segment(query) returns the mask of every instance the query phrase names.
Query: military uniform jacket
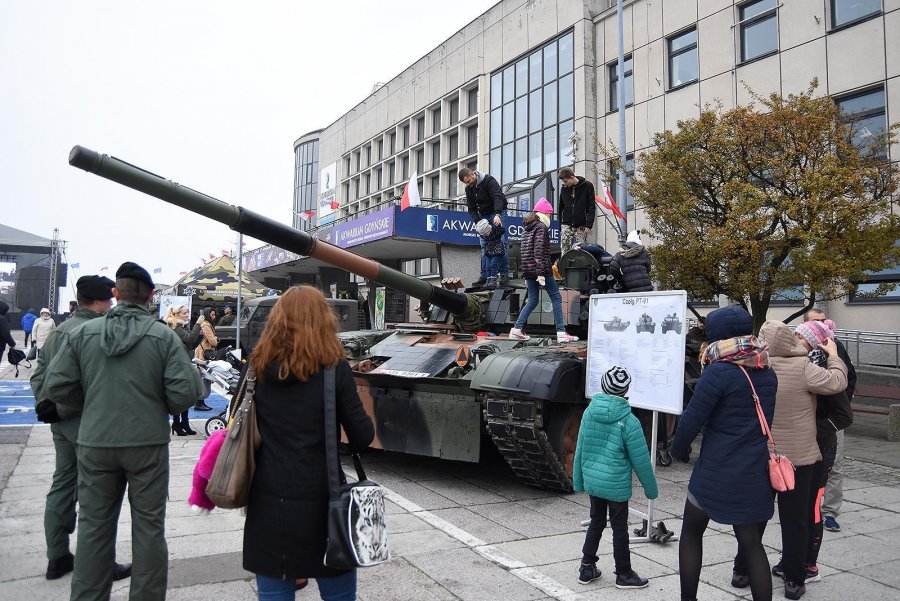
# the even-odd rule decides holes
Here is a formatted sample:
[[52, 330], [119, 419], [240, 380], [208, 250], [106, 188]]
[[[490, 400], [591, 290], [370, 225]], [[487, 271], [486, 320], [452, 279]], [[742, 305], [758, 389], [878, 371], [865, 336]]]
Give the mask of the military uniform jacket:
[[168, 415], [180, 413], [194, 404], [204, 393], [199, 374], [186, 355], [182, 343], [171, 329], [151, 316], [146, 308], [129, 303], [120, 303], [100, 319], [95, 319], [63, 334], [59, 350], [47, 368], [41, 392], [41, 400], [48, 399], [57, 404], [61, 416], [81, 413], [82, 417], [77, 443], [88, 447], [127, 447], [169, 444]]
[[[90, 321], [103, 315], [99, 313], [78, 307], [72, 316], [49, 334], [45, 345], [37, 361], [37, 365], [31, 376], [30, 382], [34, 395], [36, 408], [42, 398], [42, 387], [47, 367], [57, 352], [62, 338], [65, 334]], [[71, 441], [76, 441], [81, 416], [77, 414], [52, 425], [52, 429], [61, 431], [66, 438]], [[77, 396], [81, 397], [80, 390]]]

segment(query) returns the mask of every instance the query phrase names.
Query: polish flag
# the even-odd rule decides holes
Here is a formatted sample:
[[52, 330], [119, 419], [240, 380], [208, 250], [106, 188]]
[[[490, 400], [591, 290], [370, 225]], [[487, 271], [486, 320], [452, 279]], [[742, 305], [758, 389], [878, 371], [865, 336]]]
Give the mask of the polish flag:
[[401, 200], [401, 211], [412, 206], [420, 206], [420, 199], [417, 181], [417, 172], [414, 171], [406, 185]]
[[603, 197], [599, 196], [595, 196], [595, 202], [603, 208], [613, 213], [617, 217], [624, 220], [625, 218], [618, 207], [617, 203], [613, 197], [609, 186], [603, 186]]
[[331, 200], [330, 207], [331, 209], [335, 210], [339, 208], [339, 202], [335, 200], [333, 200], [332, 202]]
[[211, 260], [216, 258], [216, 257], [213, 253], [209, 253], [209, 259]]
[[315, 215], [315, 211], [311, 210], [303, 212], [298, 216], [304, 221], [308, 221], [310, 219]]

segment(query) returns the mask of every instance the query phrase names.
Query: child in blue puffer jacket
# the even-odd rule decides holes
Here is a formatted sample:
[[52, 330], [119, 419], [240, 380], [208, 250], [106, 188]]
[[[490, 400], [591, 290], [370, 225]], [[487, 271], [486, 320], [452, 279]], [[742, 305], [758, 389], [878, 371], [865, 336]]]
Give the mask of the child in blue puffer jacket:
[[583, 556], [579, 571], [579, 584], [586, 584], [600, 578], [601, 572], [596, 566], [599, 542], [607, 523], [607, 508], [613, 532], [613, 550], [616, 577], [615, 586], [621, 589], [646, 588], [649, 580], [640, 577], [631, 567], [628, 528], [628, 501], [632, 495], [632, 470], [636, 473], [649, 499], [655, 499], [659, 494], [647, 446], [640, 423], [632, 413], [626, 397], [631, 380], [626, 368], [615, 365], [605, 373], [601, 383], [603, 392], [594, 395], [582, 418], [574, 461], [573, 478], [575, 491], [588, 493], [590, 497], [590, 522], [582, 550]]

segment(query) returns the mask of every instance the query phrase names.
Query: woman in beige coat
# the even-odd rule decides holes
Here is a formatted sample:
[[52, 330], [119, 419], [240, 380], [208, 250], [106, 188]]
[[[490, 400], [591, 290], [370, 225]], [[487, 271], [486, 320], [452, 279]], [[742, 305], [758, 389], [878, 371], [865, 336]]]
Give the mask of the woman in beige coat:
[[815, 494], [817, 483], [813, 481], [815, 464], [822, 460], [816, 438], [816, 395], [836, 394], [847, 387], [847, 367], [837, 355], [835, 342], [830, 339], [820, 346], [828, 356], [825, 369], [811, 362], [807, 356], [808, 350], [785, 323], [770, 320], [765, 322], [760, 331], [760, 339], [769, 345], [770, 364], [778, 378], [775, 411], [772, 427], [772, 434], [779, 451], [790, 459], [796, 469], [796, 484], [793, 490], [777, 494], [782, 534], [782, 560], [772, 571], [785, 579], [785, 598], [800, 599], [805, 592], [807, 572], [804, 560], [806, 556], [809, 526], [812, 522], [810, 496]]
[[[218, 339], [215, 332], [214, 326], [217, 316], [215, 308], [206, 308], [198, 318], [197, 323], [201, 325], [200, 336], [200, 340], [194, 352], [195, 358], [205, 360], [204, 351], [215, 351], [218, 346]], [[194, 411], [208, 411], [212, 408], [205, 404], [204, 400], [209, 396], [210, 390], [208, 381], [204, 380], [204, 384], [208, 390], [205, 398], [197, 401], [194, 407]]]
[[49, 309], [43, 307], [40, 311], [40, 317], [34, 321], [32, 332], [32, 344], [37, 347], [38, 353], [42, 349], [49, 335], [56, 327], [56, 323], [52, 318]]

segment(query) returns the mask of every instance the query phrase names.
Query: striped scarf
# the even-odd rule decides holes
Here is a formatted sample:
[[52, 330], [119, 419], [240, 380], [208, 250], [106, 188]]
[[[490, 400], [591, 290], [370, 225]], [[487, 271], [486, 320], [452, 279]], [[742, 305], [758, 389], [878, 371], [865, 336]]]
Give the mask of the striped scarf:
[[769, 366], [768, 345], [762, 343], [754, 336], [743, 336], [716, 341], [709, 345], [703, 355], [701, 363], [706, 365], [719, 361], [730, 362], [752, 368], [765, 368]]

